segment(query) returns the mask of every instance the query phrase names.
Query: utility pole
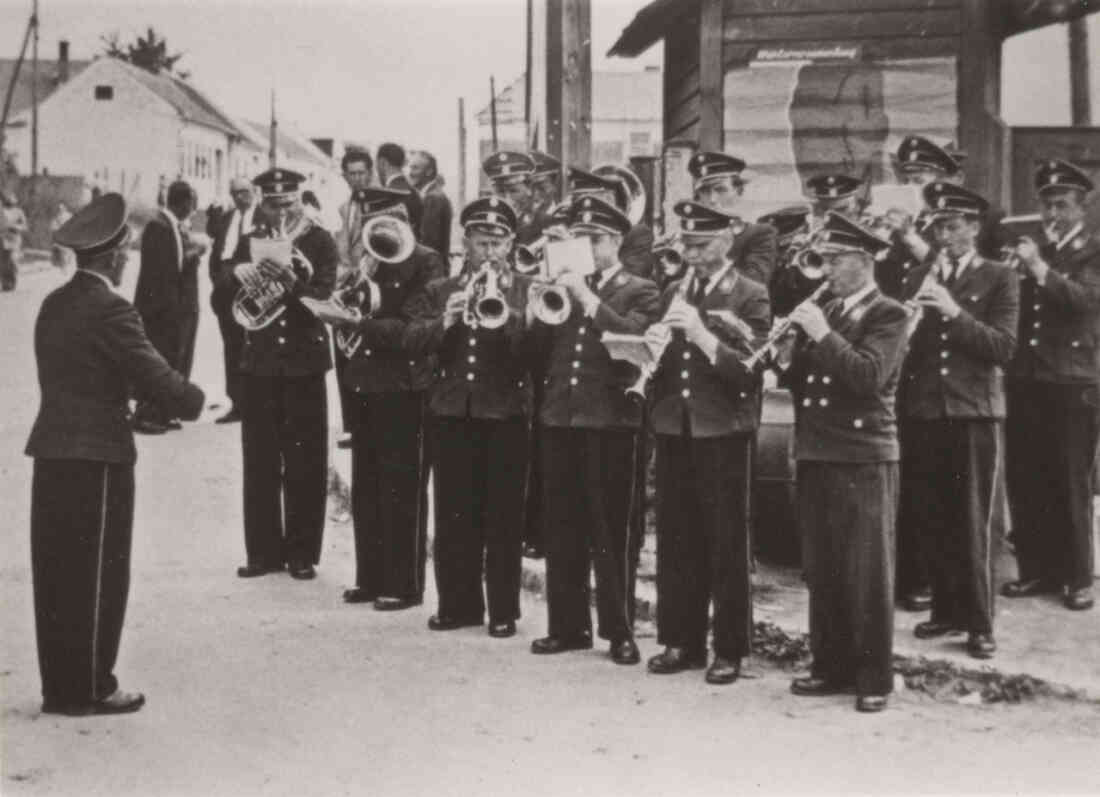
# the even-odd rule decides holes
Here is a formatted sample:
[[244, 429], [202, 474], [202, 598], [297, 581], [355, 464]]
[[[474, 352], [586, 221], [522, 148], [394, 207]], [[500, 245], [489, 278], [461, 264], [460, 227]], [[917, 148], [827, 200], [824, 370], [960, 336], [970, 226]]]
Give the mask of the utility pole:
[[467, 202], [467, 135], [465, 121], [464, 98], [460, 97], [458, 103], [458, 207], [464, 207]]
[[275, 169], [277, 165], [277, 125], [275, 98], [275, 92], [273, 88], [271, 91], [271, 110], [269, 130], [269, 150], [268, 154], [269, 160], [269, 168]]
[[590, 168], [592, 103], [591, 90], [591, 0], [547, 0], [547, 44], [546, 87], [548, 124], [546, 133], [548, 153], [563, 162], [563, 170], [573, 165], [585, 169]]
[[490, 75], [490, 104], [492, 149], [495, 153], [499, 149], [495, 84], [495, 78]]
[[32, 99], [31, 150], [31, 191], [33, 195], [38, 173], [38, 95], [37, 90], [39, 28], [38, 19], [38, 0], [33, 0], [33, 6], [31, 24], [33, 30], [32, 37], [32, 71], [31, 94]]
[[1068, 28], [1070, 68], [1069, 72], [1070, 82], [1072, 122], [1073, 126], [1088, 126], [1092, 123], [1089, 35], [1088, 28], [1089, 18], [1086, 16], [1070, 21]]

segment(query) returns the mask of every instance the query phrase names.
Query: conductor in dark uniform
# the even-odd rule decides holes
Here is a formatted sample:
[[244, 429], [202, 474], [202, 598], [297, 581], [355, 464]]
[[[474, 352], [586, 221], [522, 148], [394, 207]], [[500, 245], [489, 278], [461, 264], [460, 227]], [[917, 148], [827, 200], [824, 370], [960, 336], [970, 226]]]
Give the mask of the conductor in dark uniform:
[[901, 484], [898, 537], [913, 540], [929, 565], [932, 586], [931, 619], [915, 626], [916, 637], [926, 639], [958, 632], [968, 632], [967, 649], [974, 658], [988, 658], [994, 654], [991, 543], [1001, 436], [999, 427], [1005, 416], [1003, 373], [1015, 350], [1019, 305], [1018, 275], [1000, 263], [985, 260], [976, 250], [988, 204], [979, 195], [947, 182], [932, 182], [922, 191], [930, 212], [932, 233], [940, 251], [937, 260], [907, 274], [905, 293], [914, 296], [915, 325], [898, 395], [901, 449]]
[[1091, 475], [1095, 462], [1100, 401], [1100, 239], [1086, 227], [1086, 200], [1095, 185], [1077, 166], [1056, 159], [1040, 165], [1035, 174], [1035, 184], [1047, 237], [1046, 241], [1021, 240], [1014, 249], [1022, 272], [1019, 344], [1008, 374], [1008, 415], [1006, 425], [1008, 497], [1013, 520], [1018, 579], [1003, 586], [1003, 595], [1014, 598], [1061, 591], [1066, 608], [1086, 611], [1094, 606]]
[[[722, 152], [698, 152], [689, 159], [688, 168], [693, 180], [694, 200], [699, 203], [736, 217], [745, 186], [744, 172], [746, 165], [743, 160]], [[776, 232], [768, 225], [744, 222], [741, 230], [735, 237], [730, 256], [735, 268], [744, 275], [763, 285], [768, 285], [777, 262]]]
[[427, 481], [429, 467], [425, 436], [425, 394], [432, 382], [434, 355], [414, 353], [405, 335], [408, 323], [430, 316], [427, 287], [431, 281], [445, 277], [448, 270], [440, 253], [414, 241], [401, 191], [367, 187], [355, 195], [364, 225], [385, 217], [404, 230], [405, 240], [391, 254], [372, 247], [371, 236], [364, 240], [364, 279], [358, 289], [363, 293], [362, 320], [345, 327], [340, 333], [358, 333], [361, 342], [351, 354], [344, 375], [346, 387], [356, 400], [352, 433], [352, 507], [356, 554], [356, 584], [342, 595], [347, 603], [372, 603], [377, 610], [402, 610], [422, 603], [426, 562]]
[[537, 320], [532, 330], [543, 364], [544, 397], [539, 419], [543, 445], [543, 508], [545, 521], [549, 634], [532, 642], [532, 653], [549, 654], [592, 647], [588, 584], [591, 566], [596, 570], [598, 636], [609, 641], [612, 661], [633, 665], [641, 659], [633, 638], [635, 525], [633, 517], [641, 407], [625, 393], [637, 377], [636, 369], [624, 362], [613, 361], [600, 339], [603, 332], [642, 334], [658, 317], [660, 296], [656, 284], [626, 272], [618, 258], [618, 248], [631, 226], [629, 219], [615, 207], [591, 196], [575, 200], [570, 209], [570, 233], [590, 241], [597, 271], [587, 277], [568, 271], [556, 280], [568, 290], [573, 304], [568, 320], [554, 327]]
[[127, 418], [128, 389], [189, 421], [198, 417], [204, 402], [203, 392], [174, 371], [152, 345], [133, 306], [113, 291], [121, 282], [130, 237], [125, 200], [117, 193], [99, 196], [73, 216], [55, 234], [55, 244], [75, 250], [78, 268], [71, 280], [44, 299], [35, 326], [35, 348], [42, 403], [25, 450], [34, 460], [31, 502], [31, 549], [37, 644], [45, 713], [76, 715], [125, 713], [138, 710], [145, 702], [142, 694], [122, 692], [114, 675], [129, 587], [136, 450]]
[[783, 382], [792, 390], [796, 412], [795, 445], [798, 522], [805, 547], [803, 560], [810, 596], [811, 675], [793, 680], [792, 691], [799, 695], [827, 695], [855, 688], [857, 711], [882, 711], [892, 690], [893, 586], [894, 534], [897, 508], [899, 451], [894, 398], [906, 343], [907, 311], [902, 305], [882, 295], [873, 281], [874, 260], [889, 244], [842, 216], [829, 215], [814, 246], [822, 258], [833, 298], [824, 309], [808, 301], [797, 306], [788, 317], [798, 331]]
[[657, 347], [668, 329], [672, 331], [654, 376], [649, 421], [657, 436], [658, 641], [667, 647], [648, 662], [648, 671], [661, 674], [705, 667], [709, 609], [713, 602], [714, 658], [705, 676], [707, 683], [726, 684], [739, 678], [742, 658], [751, 651], [752, 623], [748, 510], [751, 456], [761, 383], [759, 374], [741, 363], [766, 336], [771, 322], [766, 288], [737, 272], [729, 258], [737, 218], [692, 202], [679, 202], [676, 207], [689, 274], [666, 287], [662, 301], [662, 320], [647, 334]]
[[[331, 234], [308, 220], [301, 208], [299, 189], [305, 177], [292, 171], [278, 168], [265, 171], [253, 180], [262, 197], [253, 230], [241, 239], [234, 257], [238, 282], [280, 284], [285, 291], [285, 311], [267, 327], [246, 330], [242, 359], [242, 431], [245, 544], [248, 562], [236, 572], [242, 579], [263, 575], [287, 568], [295, 579], [313, 579], [320, 556], [327, 494], [328, 431], [325, 374], [332, 366], [329, 338], [325, 325], [302, 304], [301, 298], [328, 299], [334, 285], [339, 255]], [[302, 257], [290, 264], [267, 258], [257, 261], [252, 252], [254, 241], [286, 237]]]
[[433, 353], [438, 357], [437, 378], [429, 393], [436, 523], [433, 560], [440, 606], [427, 625], [435, 631], [483, 624], [487, 604], [491, 637], [514, 636], [520, 611], [519, 603], [527, 441], [531, 399], [530, 374], [524, 340], [527, 328], [526, 309], [530, 278], [513, 273], [507, 261], [517, 219], [509, 204], [495, 197], [485, 197], [468, 204], [459, 217], [464, 229], [465, 260], [459, 275], [433, 281], [428, 288], [432, 317], [410, 324], [406, 334], [414, 354]]

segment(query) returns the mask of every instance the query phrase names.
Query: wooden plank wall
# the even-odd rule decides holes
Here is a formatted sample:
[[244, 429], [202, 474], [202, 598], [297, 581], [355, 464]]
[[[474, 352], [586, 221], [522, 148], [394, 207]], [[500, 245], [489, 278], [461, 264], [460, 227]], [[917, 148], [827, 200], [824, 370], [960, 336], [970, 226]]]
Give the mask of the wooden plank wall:
[[680, 139], [697, 141], [700, 111], [699, 17], [697, 12], [679, 17], [665, 36], [664, 87], [664, 137], [666, 141]]

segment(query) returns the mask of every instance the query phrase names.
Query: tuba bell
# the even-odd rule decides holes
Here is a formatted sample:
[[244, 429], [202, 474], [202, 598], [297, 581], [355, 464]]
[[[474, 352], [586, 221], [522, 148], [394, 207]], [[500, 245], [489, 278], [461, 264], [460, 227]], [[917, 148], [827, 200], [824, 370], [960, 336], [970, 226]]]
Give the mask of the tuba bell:
[[630, 221], [632, 226], [640, 223], [645, 215], [646, 203], [646, 192], [643, 184], [636, 174], [628, 167], [615, 164], [603, 164], [593, 169], [591, 173], [600, 177], [619, 181], [623, 186], [625, 193], [626, 206], [623, 210]]
[[400, 263], [407, 259], [412, 253], [416, 245], [415, 235], [410, 225], [402, 219], [394, 216], [381, 215], [370, 218], [364, 223], [361, 233], [361, 239], [365, 254], [379, 261], [387, 263]]
[[[266, 279], [259, 274], [257, 264], [248, 264], [241, 286], [234, 298], [232, 312], [235, 321], [247, 331], [255, 331], [265, 328], [282, 315], [286, 308], [285, 300], [287, 292], [282, 283]], [[275, 239], [291, 241], [291, 266], [300, 279], [309, 280], [315, 271], [311, 263], [300, 250], [293, 246], [293, 241], [305, 234], [313, 224], [303, 216], [291, 232], [281, 228]]]

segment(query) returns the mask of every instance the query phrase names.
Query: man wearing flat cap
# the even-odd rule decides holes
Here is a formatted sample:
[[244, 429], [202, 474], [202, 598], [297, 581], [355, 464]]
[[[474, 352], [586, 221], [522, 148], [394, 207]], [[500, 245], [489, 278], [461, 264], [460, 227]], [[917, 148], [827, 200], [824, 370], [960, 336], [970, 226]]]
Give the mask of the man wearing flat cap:
[[1014, 250], [1021, 271], [1019, 340], [1015, 357], [1008, 370], [1007, 465], [1007, 482], [1019, 578], [1003, 586], [1003, 595], [1013, 598], [1059, 592], [1067, 608], [1082, 611], [1094, 606], [1092, 588], [1093, 567], [1091, 474], [1095, 459], [1100, 401], [1100, 240], [1086, 225], [1086, 199], [1094, 187], [1092, 178], [1066, 161], [1053, 160], [1040, 164], [1035, 174], [1035, 186], [1047, 240], [1020, 239]]
[[[285, 292], [280, 316], [264, 327], [246, 329], [241, 365], [244, 532], [247, 563], [236, 570], [240, 578], [251, 578], [288, 569], [293, 579], [313, 579], [320, 556], [327, 494], [328, 435], [325, 373], [332, 367], [329, 338], [324, 324], [303, 305], [302, 298], [327, 299], [333, 290], [339, 256], [332, 234], [311, 222], [302, 211], [299, 192], [305, 177], [290, 170], [274, 167], [253, 179], [262, 199], [251, 231], [241, 238], [233, 258], [235, 278], [242, 284], [261, 288], [277, 284]], [[288, 261], [254, 252], [271, 246], [271, 239], [286, 241], [301, 255]]]
[[[345, 603], [372, 603], [376, 610], [402, 610], [422, 603], [425, 581], [428, 460], [425, 455], [425, 395], [432, 382], [434, 353], [413, 351], [405, 333], [409, 324], [430, 314], [427, 285], [448, 273], [442, 255], [421, 243], [391, 254], [380, 250], [370, 235], [363, 240], [364, 253], [358, 265], [362, 297], [361, 320], [339, 323], [338, 333], [345, 341], [348, 335], [358, 336], [359, 344], [347, 353], [349, 360], [343, 375], [345, 386], [354, 399], [352, 438], [352, 507], [356, 555], [356, 584], [342, 593]], [[373, 187], [359, 190], [353, 197], [365, 229], [382, 218], [405, 232], [407, 238], [411, 230], [402, 192]]]
[[656, 350], [667, 340], [653, 380], [649, 420], [657, 438], [658, 640], [666, 649], [648, 661], [649, 672], [665, 674], [706, 667], [709, 608], [713, 602], [713, 657], [704, 679], [711, 684], [728, 684], [739, 678], [742, 659], [751, 651], [752, 615], [750, 588], [749, 507], [750, 471], [761, 384], [759, 372], [748, 370], [742, 361], [766, 338], [771, 319], [766, 288], [736, 271], [729, 257], [736, 218], [693, 202], [679, 202], [674, 209], [679, 219], [687, 274], [664, 289], [661, 322], [646, 333]]
[[[747, 164], [742, 160], [722, 152], [698, 152], [690, 158], [688, 168], [693, 180], [693, 195], [695, 201], [731, 216], [738, 216], [740, 200], [744, 192], [745, 180], [743, 173]], [[735, 268], [744, 275], [764, 285], [768, 285], [777, 261], [776, 233], [770, 226], [742, 221], [740, 231], [735, 237], [730, 255]]]
[[913, 298], [916, 315], [898, 397], [901, 450], [901, 490], [897, 532], [899, 571], [903, 554], [927, 563], [931, 586], [931, 619], [915, 626], [917, 638], [928, 639], [966, 632], [968, 653], [975, 658], [989, 658], [994, 654], [992, 544], [1001, 431], [1006, 408], [1002, 375], [1016, 347], [1019, 300], [1018, 276], [1000, 263], [984, 259], [976, 250], [988, 204], [982, 197], [958, 185], [937, 181], [922, 189], [939, 257], [908, 273], [902, 290]]
[[519, 601], [528, 431], [532, 394], [528, 352], [524, 345], [527, 330], [526, 309], [531, 279], [511, 271], [508, 260], [517, 218], [509, 204], [494, 196], [470, 202], [460, 215], [466, 253], [460, 274], [433, 281], [428, 287], [430, 316], [411, 323], [405, 333], [414, 355], [433, 354], [438, 357], [437, 378], [429, 393], [429, 428], [434, 469], [435, 533], [433, 557], [439, 604], [427, 625], [437, 632], [482, 624], [488, 608], [490, 636], [501, 638], [514, 635], [520, 611]]
[[631, 513], [635, 506], [638, 442], [643, 410], [625, 391], [637, 378], [637, 369], [624, 362], [612, 360], [600, 337], [606, 332], [641, 335], [658, 317], [660, 296], [655, 284], [624, 270], [617, 252], [632, 223], [618, 208], [594, 197], [581, 197], [571, 204], [569, 226], [572, 236], [589, 241], [597, 271], [586, 276], [570, 270], [557, 278], [573, 300], [569, 319], [554, 327], [535, 320], [532, 331], [539, 357], [536, 369], [543, 374], [544, 400], [539, 412], [543, 447], [543, 504], [547, 569], [548, 635], [531, 643], [532, 653], [551, 654], [592, 647], [589, 589], [590, 568], [596, 569], [598, 636], [609, 641], [612, 661], [633, 665], [641, 659], [633, 638], [635, 525]]
[[55, 234], [55, 244], [74, 250], [78, 267], [71, 280], [44, 299], [35, 327], [35, 349], [42, 402], [25, 450], [34, 460], [31, 506], [31, 548], [36, 627], [44, 713], [75, 715], [124, 713], [138, 710], [144, 703], [143, 695], [121, 691], [113, 671], [118, 653], [129, 583], [136, 451], [127, 415], [129, 389], [189, 421], [200, 415], [204, 393], [173, 370], [148, 339], [135, 308], [112, 290], [121, 284], [130, 236], [125, 199], [111, 192], [96, 199], [69, 219]]
[[793, 693], [808, 696], [835, 694], [855, 689], [857, 711], [882, 711], [892, 690], [893, 590], [894, 529], [897, 508], [899, 451], [894, 401], [906, 342], [907, 310], [878, 291], [873, 278], [875, 260], [889, 245], [869, 231], [839, 215], [829, 214], [815, 241], [833, 298], [822, 308], [807, 300], [796, 307], [789, 316], [796, 333], [784, 343], [777, 357], [782, 383], [791, 389], [796, 404], [795, 453], [799, 532], [804, 542], [804, 566], [810, 593], [810, 633], [813, 661], [810, 676], [793, 680]]

